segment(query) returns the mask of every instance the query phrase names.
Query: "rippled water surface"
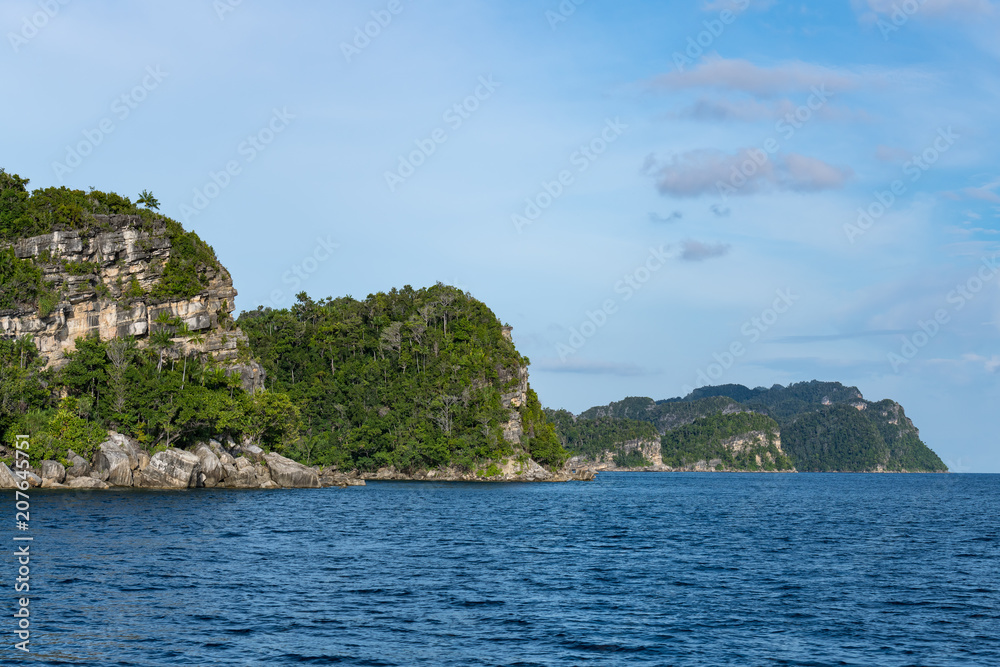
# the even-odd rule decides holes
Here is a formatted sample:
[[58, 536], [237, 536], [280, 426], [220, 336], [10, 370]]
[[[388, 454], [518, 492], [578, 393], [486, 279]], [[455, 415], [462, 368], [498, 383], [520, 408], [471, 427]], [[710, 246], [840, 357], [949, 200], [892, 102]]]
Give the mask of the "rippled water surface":
[[[143, 492], [32, 492], [32, 654], [13, 651], [13, 623], [8, 611], [0, 664], [93, 665], [634, 665], [1000, 665], [1000, 475], [799, 475], [604, 473], [591, 483], [546, 484], [372, 483], [362, 488], [312, 490]], [[3, 559], [3, 586], [12, 612], [14, 563], [10, 554]], [[2, 537], [11, 546], [14, 506]]]

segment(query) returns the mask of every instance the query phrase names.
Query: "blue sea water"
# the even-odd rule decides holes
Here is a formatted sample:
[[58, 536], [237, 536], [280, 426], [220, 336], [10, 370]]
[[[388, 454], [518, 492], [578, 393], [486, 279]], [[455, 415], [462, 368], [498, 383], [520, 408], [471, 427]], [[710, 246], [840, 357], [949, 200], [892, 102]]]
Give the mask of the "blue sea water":
[[[0, 664], [107, 665], [1000, 665], [1000, 475], [939, 475], [603, 473], [594, 482], [557, 484], [371, 483], [364, 488], [256, 491], [33, 491], [31, 512], [31, 654], [14, 650], [14, 556], [3, 558], [3, 588], [8, 592]], [[13, 546], [14, 498], [2, 537]]]

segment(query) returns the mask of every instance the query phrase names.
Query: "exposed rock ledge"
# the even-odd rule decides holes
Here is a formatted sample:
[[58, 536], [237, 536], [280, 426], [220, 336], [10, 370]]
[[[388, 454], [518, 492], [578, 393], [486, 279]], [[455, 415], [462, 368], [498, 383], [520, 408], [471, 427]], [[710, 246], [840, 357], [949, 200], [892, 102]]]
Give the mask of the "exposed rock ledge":
[[[275, 453], [266, 453], [255, 445], [222, 444], [214, 440], [198, 444], [193, 450], [166, 449], [150, 456], [137, 442], [111, 431], [107, 440], [101, 443], [91, 462], [70, 451], [68, 468], [58, 461], [43, 461], [38, 468], [30, 469], [27, 474], [28, 486], [45, 488], [100, 489], [128, 487], [158, 489], [219, 488], [250, 489], [342, 487], [365, 485], [364, 480], [332, 469], [305, 466]], [[6, 464], [0, 464], [0, 488], [9, 489], [17, 487], [19, 479]]]
[[361, 478], [369, 480], [422, 481], [502, 482], [552, 482], [585, 481], [593, 480], [595, 475], [594, 471], [568, 465], [557, 471], [553, 472], [546, 469], [530, 458], [524, 461], [508, 460], [501, 466], [493, 466], [473, 472], [451, 467], [411, 472], [403, 472], [391, 467], [382, 468], [373, 473], [362, 474]]
[[[256, 445], [223, 444], [214, 440], [199, 444], [190, 450], [168, 449], [150, 455], [135, 440], [111, 431], [108, 439], [99, 446], [90, 462], [70, 450], [68, 458], [69, 468], [60, 462], [48, 460], [26, 472], [29, 486], [50, 489], [98, 489], [121, 488], [170, 489], [213, 488], [249, 489], [306, 488], [365, 486], [365, 480], [487, 481], [533, 481], [556, 482], [592, 480], [595, 476], [592, 471], [569, 466], [552, 473], [530, 459], [524, 461], [508, 460], [503, 465], [472, 473], [452, 468], [404, 473], [387, 467], [369, 475], [304, 465], [275, 453], [266, 453]], [[7, 465], [0, 463], [0, 489], [16, 488], [20, 480]]]

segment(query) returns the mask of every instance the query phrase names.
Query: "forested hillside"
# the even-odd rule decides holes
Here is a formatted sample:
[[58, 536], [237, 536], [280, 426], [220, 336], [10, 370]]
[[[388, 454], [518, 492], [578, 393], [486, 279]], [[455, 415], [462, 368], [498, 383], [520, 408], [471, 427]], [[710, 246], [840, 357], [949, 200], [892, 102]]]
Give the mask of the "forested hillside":
[[419, 291], [407, 286], [357, 300], [347, 297], [314, 301], [303, 293], [289, 310], [260, 309], [242, 314], [237, 323], [249, 336], [252, 350], [268, 372], [268, 389], [288, 394], [302, 412], [303, 436], [294, 446], [294, 454], [302, 460], [368, 469], [391, 466], [404, 470], [451, 465], [470, 469], [482, 462], [523, 455], [549, 466], [560, 466], [567, 456], [526, 380], [527, 360], [517, 352], [496, 316], [482, 303], [455, 288], [440, 284]]
[[[656, 401], [642, 397], [632, 397], [607, 405], [590, 408], [571, 421], [564, 416], [555, 422], [561, 431], [571, 424], [574, 430], [588, 429], [587, 421], [610, 420], [619, 422], [624, 430], [635, 419], [655, 426], [662, 435], [661, 448], [664, 465], [675, 466], [709, 458], [724, 460], [725, 467], [747, 465], [747, 469], [760, 469], [749, 464], [750, 459], [728, 458], [718, 445], [727, 429], [749, 427], [747, 420], [765, 418], [780, 438], [784, 459], [773, 458], [776, 469], [789, 463], [801, 471], [947, 471], [946, 467], [937, 455], [920, 440], [919, 433], [897, 403], [887, 399], [876, 403], [866, 401], [858, 389], [833, 382], [810, 381], [784, 386], [750, 388], [733, 384], [695, 389], [689, 396]], [[589, 451], [614, 450], [621, 441], [612, 423], [590, 428], [594, 436], [585, 442]], [[573, 454], [583, 451], [576, 442], [561, 432], [561, 437]]]
[[[65, 460], [68, 449], [88, 459], [110, 428], [134, 438], [151, 452], [211, 437], [245, 440], [278, 450], [298, 434], [298, 412], [285, 395], [244, 391], [237, 355], [248, 361], [248, 350], [238, 351], [240, 334], [232, 328], [225, 302], [210, 313], [188, 308], [193, 327], [172, 312], [196, 294], [204, 307], [209, 284], [232, 287], [212, 248], [177, 223], [155, 212], [157, 201], [148, 191], [140, 194], [137, 203], [115, 193], [54, 188], [27, 190], [28, 180], [0, 169], [0, 322], [4, 335], [0, 342], [0, 432], [9, 444], [15, 433], [32, 435], [31, 460]], [[134, 312], [138, 314], [110, 327], [117, 336], [101, 340], [96, 332], [109, 318]], [[71, 339], [67, 324], [77, 313], [80, 326], [91, 326], [91, 334]], [[50, 346], [47, 355], [40, 354], [38, 343], [43, 340]], [[92, 257], [94, 261], [77, 261], [80, 256]]]
[[501, 459], [559, 467], [567, 456], [527, 381], [527, 360], [516, 351], [508, 332], [487, 306], [457, 289], [442, 285], [416, 290], [408, 286], [356, 300], [345, 296], [314, 301], [303, 293], [290, 310], [257, 309], [241, 315], [238, 326], [230, 315], [236, 291], [212, 248], [180, 224], [156, 212], [157, 199], [146, 190], [134, 201], [114, 193], [56, 188], [28, 190], [28, 180], [0, 169], [0, 430], [9, 443], [16, 432], [32, 436], [32, 459], [66, 460], [69, 449], [89, 460], [110, 429], [132, 438], [151, 453], [171, 447], [186, 448], [211, 438], [256, 444], [310, 464], [329, 464], [364, 472], [391, 465], [402, 472], [446, 466], [465, 471], [493, 470]]
[[777, 423], [769, 417], [749, 412], [731, 414], [718, 414], [696, 420], [664, 434], [661, 453], [663, 464], [678, 468], [702, 461], [710, 462], [717, 460], [716, 469], [720, 470], [777, 471], [793, 469], [792, 461], [780, 449]]
[[574, 455], [590, 460], [598, 459], [605, 451], [616, 452], [619, 444], [637, 440], [655, 441], [659, 439], [659, 434], [655, 426], [648, 422], [630, 419], [621, 419], [610, 417], [600, 417], [592, 419], [574, 416], [566, 410], [552, 410], [546, 409], [545, 414], [556, 430], [564, 447]]

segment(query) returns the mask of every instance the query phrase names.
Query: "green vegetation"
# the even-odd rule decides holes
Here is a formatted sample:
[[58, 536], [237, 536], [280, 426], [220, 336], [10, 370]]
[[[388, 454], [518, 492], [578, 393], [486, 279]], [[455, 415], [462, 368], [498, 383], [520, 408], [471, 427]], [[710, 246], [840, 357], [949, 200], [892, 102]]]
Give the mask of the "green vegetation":
[[[555, 428], [564, 448], [576, 456], [589, 460], [598, 460], [606, 451], [618, 456], [621, 443], [637, 440], [657, 441], [660, 437], [656, 427], [647, 422], [630, 419], [618, 419], [611, 417], [584, 418], [583, 416], [577, 418], [565, 410], [546, 410], [546, 415]], [[639, 465], [631, 465], [627, 467], [639, 467]]]
[[[208, 285], [210, 272], [222, 270], [213, 249], [193, 232], [185, 232], [180, 223], [155, 213], [159, 203], [148, 191], [143, 191], [136, 202], [112, 192], [72, 190], [65, 187], [39, 189], [29, 192], [27, 188], [29, 180], [0, 169], [0, 246], [18, 239], [61, 231], [77, 230], [84, 237], [112, 229], [107, 221], [94, 216], [122, 214], [140, 216], [142, 224], [150, 228], [155, 224], [164, 224], [171, 244], [171, 251], [160, 282], [153, 287], [150, 296], [156, 300], [186, 299], [198, 294]], [[52, 307], [57, 299], [22, 269], [13, 268], [9, 257], [0, 257], [0, 309], [7, 301], [37, 307], [40, 300]], [[63, 262], [63, 268], [71, 275], [95, 275], [101, 267], [95, 263]], [[108, 287], [98, 283], [95, 287], [103, 297], [108, 293]], [[52, 260], [47, 253], [38, 259], [42, 264]], [[135, 298], [135, 290], [129, 287], [130, 298]]]
[[7, 241], [59, 231], [92, 229], [99, 226], [93, 215], [100, 214], [138, 214], [140, 210], [127, 198], [116, 194], [92, 190], [88, 192], [61, 187], [51, 187], [28, 192], [27, 187], [29, 180], [7, 172], [0, 167], [0, 241]]
[[[686, 397], [657, 401], [634, 397], [604, 406], [594, 407], [580, 414], [580, 418], [611, 418], [627, 424], [629, 417], [655, 424], [663, 435], [663, 458], [666, 465], [722, 458], [729, 469], [739, 461], [726, 459], [710, 446], [717, 423], [714, 418], [752, 411], [771, 418], [780, 430], [782, 447], [788, 458], [800, 471], [840, 471], [897, 470], [934, 472], [947, 470], [941, 459], [921, 441], [918, 433], [899, 405], [889, 399], [874, 404], [864, 400], [859, 390], [839, 383], [812, 381], [783, 386], [749, 388], [735, 384], [698, 388]], [[565, 417], [554, 419], [562, 430], [569, 423]], [[610, 440], [596, 446], [610, 448]]]
[[795, 459], [801, 471], [849, 471], [882, 469], [892, 471], [910, 470], [943, 471], [948, 470], [941, 460], [921, 441], [912, 425], [908, 425], [900, 407], [896, 424], [889, 423], [891, 418], [882, 415], [882, 410], [898, 407], [890, 401], [884, 401], [862, 411], [845, 404], [827, 406], [817, 411], [800, 415], [782, 429], [784, 447]]
[[107, 431], [97, 423], [87, 419], [89, 402], [68, 398], [62, 401], [57, 409], [41, 412], [31, 412], [24, 421], [21, 434], [31, 434], [31, 446], [29, 450], [29, 461], [36, 465], [45, 460], [55, 460], [70, 466], [69, 451], [90, 461], [101, 443], [107, 438]]
[[[129, 340], [100, 341], [96, 338], [79, 338], [64, 368], [44, 370], [31, 340], [0, 340], [0, 427], [8, 443], [17, 434], [28, 434], [40, 445], [32, 448], [33, 456], [64, 457], [67, 448], [86, 458], [109, 428], [134, 437], [151, 450], [158, 446], [187, 446], [210, 437], [248, 439], [268, 449], [280, 450], [298, 438], [300, 423], [298, 410], [286, 395], [266, 391], [250, 395], [239, 388], [240, 380], [213, 362], [194, 356], [169, 359], [165, 364], [157, 349], [138, 350]], [[57, 399], [63, 393], [67, 399]]]
[[[408, 286], [356, 300], [348, 296], [314, 301], [303, 293], [289, 310], [256, 309], [239, 317], [250, 344], [237, 340], [239, 362], [260, 358], [270, 380], [266, 391], [247, 395], [236, 377], [208, 357], [178, 354], [177, 341], [193, 334], [168, 314], [156, 321], [147, 341], [80, 339], [60, 370], [46, 370], [30, 337], [0, 341], [0, 434], [27, 432], [43, 443], [37, 451], [61, 458], [69, 447], [83, 456], [112, 428], [138, 439], [149, 447], [184, 446], [209, 437], [247, 439], [305, 462], [369, 470], [391, 465], [403, 471], [451, 465], [489, 477], [498, 474], [497, 462], [509, 458], [557, 467], [571, 454], [594, 460], [608, 452], [623, 467], [648, 465], [640, 452], [623, 444], [662, 436], [663, 462], [678, 467], [719, 458], [722, 469], [787, 469], [793, 461], [800, 470], [946, 470], [944, 464], [923, 442], [900, 406], [892, 401], [866, 402], [856, 388], [816, 381], [767, 388], [732, 385], [699, 388], [686, 397], [658, 401], [638, 396], [588, 410], [576, 417], [565, 411], [544, 410], [535, 392], [523, 384], [522, 368], [529, 364], [504, 336], [500, 322], [484, 304], [456, 289], [439, 284], [419, 291]], [[115, 295], [123, 304], [141, 298], [154, 303], [194, 297], [224, 270], [211, 247], [178, 223], [155, 212], [160, 202], [145, 189], [134, 202], [115, 193], [55, 188], [28, 190], [28, 180], [0, 169], [0, 311], [35, 311], [44, 317], [55, 310], [67, 286], [45, 281], [54, 271], [93, 278], [70, 282], [88, 284], [103, 299]], [[140, 249], [152, 250], [155, 237], [167, 236], [171, 248], [159, 281], [145, 290], [134, 275], [121, 272], [112, 284], [103, 282], [99, 263], [63, 260], [57, 251], [42, 249], [34, 259], [20, 259], [11, 246], [20, 238], [73, 230], [86, 240], [115, 226], [113, 215], [137, 216]], [[736, 450], [723, 442], [758, 430], [765, 434], [762, 444]], [[511, 420], [511, 404], [521, 420], [519, 438], [506, 439], [518, 430]], [[787, 458], [776, 449], [779, 428]], [[219, 324], [228, 331], [235, 323], [222, 317]]]
[[100, 265], [94, 262], [64, 262], [63, 269], [71, 275], [92, 275], [98, 273], [100, 269]]
[[634, 449], [626, 452], [620, 452], [614, 455], [613, 460], [616, 466], [623, 468], [640, 468], [652, 465], [650, 461], [645, 458], [641, 451]]
[[553, 424], [549, 423], [536, 393], [529, 387], [527, 391], [527, 402], [521, 413], [526, 439], [527, 449], [530, 455], [536, 462], [553, 467], [560, 467], [569, 458], [570, 454], [563, 446]]
[[[305, 434], [289, 451], [302, 461], [366, 470], [389, 466], [405, 471], [449, 465], [472, 471], [521, 451], [503, 437], [511, 411], [503, 407], [502, 394], [516, 392], [520, 382], [520, 367], [528, 363], [502, 334], [501, 323], [485, 305], [457, 289], [440, 284], [416, 291], [410, 286], [368, 296], [363, 302], [347, 297], [314, 301], [303, 293], [289, 310], [260, 309], [243, 313], [237, 323], [250, 338], [252, 352], [267, 369], [270, 390], [287, 394], [301, 410]], [[567, 457], [534, 392], [529, 388], [520, 412], [524, 431], [523, 445], [538, 463], [559, 466]]]
[[17, 258], [12, 248], [0, 249], [0, 310], [10, 310], [32, 309], [40, 311], [43, 316], [50, 313], [58, 299], [56, 293], [50, 284], [44, 281], [42, 271], [32, 261]]
[[654, 401], [650, 398], [631, 397], [605, 406], [594, 407], [581, 413], [580, 417], [584, 419], [594, 419], [605, 417], [645, 421], [653, 424], [660, 433], [692, 422], [699, 418], [714, 414], [744, 411], [748, 409], [731, 398], [713, 396], [689, 400], [674, 399], [665, 401]]
[[[793, 466], [791, 460], [780, 451], [777, 445], [778, 424], [771, 418], [755, 413], [744, 412], [728, 415], [719, 414], [697, 419], [692, 423], [666, 433], [661, 440], [661, 454], [665, 464], [674, 467], [689, 466], [701, 461], [721, 460], [721, 465], [730, 470], [790, 470]], [[739, 437], [745, 442], [737, 447], [728, 441]], [[762, 433], [759, 443], [747, 434]]]
[[160, 281], [152, 289], [151, 296], [155, 299], [184, 299], [191, 298], [205, 289], [210, 284], [207, 272], [209, 268], [221, 269], [213, 249], [192, 232], [185, 232], [180, 223], [166, 218], [167, 233], [171, 243], [170, 258], [166, 264]]

